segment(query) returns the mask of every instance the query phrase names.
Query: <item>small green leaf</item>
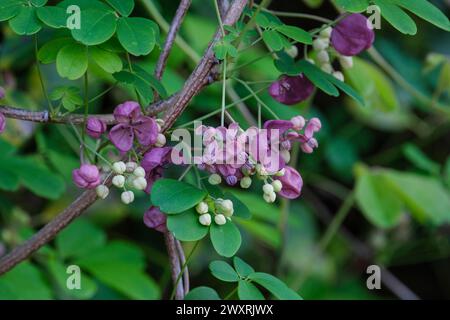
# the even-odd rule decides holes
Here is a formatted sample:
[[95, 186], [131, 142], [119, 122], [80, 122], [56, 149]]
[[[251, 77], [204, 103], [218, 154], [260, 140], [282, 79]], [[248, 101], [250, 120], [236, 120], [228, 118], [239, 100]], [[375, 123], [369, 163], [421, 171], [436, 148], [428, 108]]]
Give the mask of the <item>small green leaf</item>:
[[167, 218], [167, 227], [174, 235], [178, 240], [183, 241], [195, 241], [199, 240], [203, 238], [207, 235], [209, 228], [200, 224], [199, 220], [199, 216], [194, 210], [190, 210], [183, 213], [175, 215], [169, 215]]
[[395, 0], [396, 3], [406, 9], [412, 12], [421, 18], [438, 27], [446, 31], [450, 31], [450, 22], [446, 15], [442, 12], [435, 6], [427, 0], [413, 0], [415, 1], [407, 0]]
[[148, 104], [154, 100], [153, 90], [149, 90], [150, 83], [146, 82], [143, 78], [139, 76], [135, 73], [132, 73], [128, 71], [122, 71], [114, 74], [113, 76], [116, 80], [120, 82], [131, 86], [137, 93], [141, 99], [143, 104]]
[[233, 203], [234, 211], [234, 215], [241, 218], [246, 219], [250, 219], [251, 215], [250, 211], [247, 206], [234, 195], [233, 194], [229, 192], [225, 192], [224, 197], [227, 199], [231, 200]]
[[130, 53], [136, 56], [147, 55], [152, 51], [159, 37], [159, 28], [153, 21], [143, 18], [137, 17], [127, 18], [129, 17], [119, 19], [117, 33], [118, 38], [123, 47]]
[[187, 183], [181, 181], [170, 179], [161, 179], [156, 181], [152, 188], [151, 197], [152, 204], [159, 207], [162, 212], [169, 214], [175, 214], [183, 212], [193, 207], [205, 198], [207, 194], [204, 190], [199, 189]]
[[227, 262], [223, 261], [214, 261], [210, 263], [209, 268], [213, 276], [220, 280], [227, 282], [236, 282], [240, 279], [238, 275], [235, 271]]
[[64, 108], [69, 111], [73, 111], [79, 106], [83, 105], [83, 100], [80, 95], [80, 90], [78, 87], [68, 86], [59, 86], [52, 91], [49, 96], [51, 100], [55, 101], [62, 100], [61, 102]]
[[231, 221], [227, 221], [226, 224], [220, 226], [214, 223], [211, 224], [210, 231], [211, 242], [212, 242], [214, 248], [219, 255], [226, 257], [232, 257], [238, 250], [241, 244], [241, 235], [238, 228]]
[[323, 72], [325, 76], [329, 81], [331, 83], [337, 87], [346, 94], [353, 99], [358, 103], [363, 106], [365, 105], [365, 102], [363, 98], [351, 87], [345, 83], [346, 82], [341, 81], [332, 75]]
[[265, 43], [266, 43], [268, 47], [275, 51], [279, 51], [279, 50], [283, 49], [283, 42], [282, 37], [277, 31], [273, 30], [265, 30], [263, 34], [263, 39]]
[[36, 15], [36, 8], [27, 6], [21, 8], [19, 13], [13, 18], [8, 22], [12, 30], [19, 35], [31, 35], [36, 33], [40, 31], [42, 27]]
[[115, 73], [121, 71], [123, 67], [122, 61], [119, 56], [115, 53], [102, 49], [98, 47], [93, 47], [89, 49], [89, 53], [96, 64], [100, 66], [104, 70], [109, 73]]
[[401, 8], [394, 4], [389, 0], [373, 0], [375, 4], [379, 7], [382, 15], [389, 23], [402, 33], [411, 35], [415, 35], [417, 32], [417, 27], [413, 19], [404, 12]]
[[335, 86], [331, 83], [328, 80], [325, 73], [321, 70], [315, 66], [305, 60], [300, 60], [297, 64], [301, 69], [309, 80], [320, 89], [326, 93], [332, 96], [339, 96], [339, 92]]
[[369, 0], [335, 0], [336, 4], [342, 8], [346, 11], [351, 12], [353, 13], [366, 11], [370, 4], [369, 5]]
[[219, 42], [214, 45], [213, 50], [217, 59], [219, 60], [223, 60], [226, 58], [227, 52], [227, 47], [225, 43], [223, 42]]
[[272, 293], [276, 297], [281, 300], [302, 300], [302, 298], [294, 291], [288, 287], [282, 281], [275, 277], [269, 274], [260, 272], [249, 274], [248, 278], [262, 286]]
[[55, 62], [57, 57], [58, 52], [64, 47], [69, 44], [74, 43], [72, 39], [70, 38], [56, 38], [46, 43], [39, 49], [38, 54], [38, 58], [42, 63], [47, 64]]
[[101, 44], [101, 43], [105, 42], [113, 36], [116, 31], [117, 23], [117, 19], [113, 12], [94, 9], [88, 8], [90, 9], [83, 10], [81, 16], [81, 20], [80, 22], [82, 27], [78, 29], [72, 29], [71, 31], [74, 38], [84, 44], [89, 46]]
[[438, 175], [441, 168], [440, 164], [437, 163], [432, 160], [425, 154], [415, 145], [411, 143], [407, 143], [403, 148], [403, 152], [406, 158], [418, 168], [426, 172], [431, 174]]
[[238, 295], [240, 300], [265, 300], [265, 299], [263, 295], [256, 286], [249, 282], [244, 280], [239, 280], [238, 287]]
[[266, 29], [267, 28], [272, 28], [277, 27], [283, 25], [283, 24], [280, 19], [276, 16], [268, 12], [262, 11], [261, 10], [256, 17], [256, 23], [261, 27]]
[[192, 290], [185, 296], [184, 300], [221, 300], [217, 292], [213, 289], [209, 287], [201, 286], [203, 287], [197, 287]]
[[248, 264], [238, 257], [236, 255], [233, 259], [234, 267], [237, 272], [240, 276], [244, 278], [248, 276], [250, 274], [255, 272], [255, 270]]
[[19, 177], [14, 172], [10, 171], [9, 171], [7, 167], [2, 167], [0, 171], [0, 188], [1, 190], [12, 191], [16, 191], [19, 187]]
[[311, 34], [308, 32], [298, 27], [285, 25], [276, 28], [277, 31], [294, 40], [301, 43], [308, 44], [312, 44], [313, 40]]
[[108, 3], [123, 16], [129, 16], [132, 12], [134, 8], [134, 0], [106, 0], [107, 4]]
[[81, 78], [87, 70], [88, 66], [87, 48], [80, 44], [74, 43], [68, 45], [64, 47], [58, 52], [56, 62], [57, 70], [60, 76], [73, 80]]
[[37, 15], [40, 20], [48, 26], [52, 27], [53, 28], [65, 28], [67, 25], [67, 18], [66, 11], [60, 7], [54, 6], [45, 6], [47, 7], [43, 7], [37, 8]]
[[4, 1], [0, 1], [0, 21], [5, 21], [10, 19], [16, 16], [20, 11], [22, 6], [21, 5], [25, 2], [21, 0], [2, 0]]

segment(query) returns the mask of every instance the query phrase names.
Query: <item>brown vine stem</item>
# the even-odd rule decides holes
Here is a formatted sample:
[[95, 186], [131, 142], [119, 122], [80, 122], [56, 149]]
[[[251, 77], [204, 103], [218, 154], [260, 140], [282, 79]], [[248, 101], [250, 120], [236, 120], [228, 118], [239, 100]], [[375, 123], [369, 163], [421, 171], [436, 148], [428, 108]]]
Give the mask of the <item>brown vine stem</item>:
[[[36, 251], [51, 240], [72, 221], [81, 214], [97, 200], [95, 191], [90, 190], [83, 193], [68, 207], [33, 236], [21, 245], [15, 248], [9, 253], [0, 259], [0, 275], [5, 273], [21, 262], [27, 259]], [[216, 34], [199, 63], [179, 93], [167, 99], [174, 102], [171, 106], [165, 116], [166, 122], [163, 129], [166, 130], [171, 127], [178, 117], [184, 110], [190, 102], [193, 97], [209, 82], [210, 76], [216, 63], [212, 49], [215, 43], [220, 37], [220, 33], [216, 31]], [[236, 0], [231, 4], [224, 22], [225, 24], [230, 25], [234, 24], [240, 17], [248, 0]], [[23, 119], [25, 120], [32, 121], [32, 119]], [[50, 122], [48, 121], [37, 121], [39, 122]], [[0, 112], [4, 113], [3, 108]]]

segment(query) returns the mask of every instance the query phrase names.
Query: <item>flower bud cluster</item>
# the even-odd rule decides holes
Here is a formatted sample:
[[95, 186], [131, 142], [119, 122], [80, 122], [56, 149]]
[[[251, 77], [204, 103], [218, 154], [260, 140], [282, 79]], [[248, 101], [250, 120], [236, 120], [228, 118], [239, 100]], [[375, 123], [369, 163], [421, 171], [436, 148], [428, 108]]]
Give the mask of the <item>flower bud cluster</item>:
[[227, 220], [231, 220], [232, 215], [233, 217], [234, 211], [233, 203], [231, 200], [218, 198], [218, 199], [207, 198], [196, 206], [196, 211], [199, 215], [199, 221], [201, 225], [207, 226], [211, 225], [212, 221], [218, 225], [222, 225], [226, 224]]

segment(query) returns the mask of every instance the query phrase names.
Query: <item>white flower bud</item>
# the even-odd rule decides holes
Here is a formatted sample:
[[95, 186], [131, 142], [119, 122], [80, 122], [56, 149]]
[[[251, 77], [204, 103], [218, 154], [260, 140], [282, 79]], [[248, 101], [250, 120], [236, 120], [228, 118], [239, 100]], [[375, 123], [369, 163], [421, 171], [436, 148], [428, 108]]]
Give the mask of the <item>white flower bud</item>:
[[133, 186], [138, 190], [145, 190], [147, 186], [147, 182], [145, 178], [143, 177], [138, 177], [133, 180]]
[[221, 203], [221, 205], [225, 212], [229, 212], [233, 211], [234, 207], [233, 209], [233, 203], [232, 201], [227, 199], [228, 200], [223, 200]]
[[331, 36], [332, 31], [333, 31], [332, 27], [329, 26], [325, 28], [326, 29], [321, 30], [320, 35], [320, 37], [325, 38], [330, 38]]
[[204, 225], [205, 226], [209, 226], [211, 223], [211, 215], [209, 214], [202, 214], [204, 215], [200, 215], [199, 220], [200, 224]]
[[138, 164], [135, 162], [131, 161], [126, 163], [126, 172], [131, 173], [138, 167]]
[[325, 72], [326, 73], [331, 74], [333, 72], [333, 68], [330, 63], [325, 63], [327, 64], [324, 64], [321, 66], [321, 70]]
[[291, 57], [295, 59], [298, 55], [298, 50], [297, 46], [293, 45], [288, 49], [286, 49], [286, 53]]
[[266, 184], [263, 186], [263, 190], [264, 194], [270, 194], [274, 192], [274, 187], [270, 184]]
[[291, 156], [289, 151], [287, 150], [281, 150], [280, 154], [284, 161], [287, 163], [290, 161]]
[[330, 58], [328, 52], [324, 50], [317, 52], [317, 59], [320, 64], [325, 64], [330, 62]]
[[131, 191], [124, 191], [126, 192], [122, 192], [121, 197], [122, 202], [125, 204], [129, 204], [133, 202], [134, 200], [134, 193]]
[[343, 73], [339, 71], [335, 71], [334, 73], [333, 71], [333, 76], [337, 79], [343, 82], [344, 81], [344, 77]]
[[114, 163], [112, 168], [114, 172], [121, 175], [122, 174], [126, 171], [126, 165], [123, 161], [119, 161]]
[[329, 45], [329, 43], [323, 39], [320, 38], [313, 41], [313, 48], [317, 51], [321, 51], [327, 49]]
[[139, 166], [133, 171], [133, 175], [137, 177], [145, 177], [146, 173], [144, 169], [145, 168], [143, 168]]
[[278, 180], [274, 180], [272, 183], [272, 187], [273, 185], [274, 192], [280, 192], [282, 189], [282, 182]]
[[341, 66], [345, 69], [349, 69], [353, 67], [353, 57], [349, 56], [340, 56], [339, 59]]
[[276, 176], [280, 177], [285, 175], [285, 168], [280, 169], [276, 174], [275, 172], [275, 176]]
[[160, 118], [156, 119], [157, 124], [161, 125], [162, 127], [165, 123], [166, 122], [162, 119], [158, 119]]
[[99, 198], [104, 199], [109, 195], [109, 188], [107, 186], [103, 185], [100, 185], [96, 187], [96, 193]]
[[125, 184], [125, 177], [122, 175], [117, 175], [113, 177], [112, 181], [113, 185], [114, 185], [119, 188], [123, 188]]
[[214, 217], [215, 224], [216, 223], [218, 225], [222, 225], [226, 224], [226, 217], [224, 215], [220, 214], [219, 214]]
[[207, 203], [202, 201], [202, 202], [199, 203], [196, 207], [196, 209], [197, 213], [202, 214], [203, 214], [207, 213], [209, 208], [208, 207]]
[[222, 179], [220, 175], [216, 174], [213, 174], [209, 176], [208, 181], [211, 185], [217, 185], [221, 183]]
[[157, 137], [157, 139], [155, 145], [157, 147], [163, 147], [166, 143], [167, 142], [166, 139], [165, 135], [161, 134], [160, 132]]
[[252, 183], [252, 179], [249, 177], [243, 177], [240, 182], [240, 184], [241, 188], [242, 188], [246, 189], [250, 187]]
[[263, 196], [264, 200], [268, 203], [272, 203], [275, 202], [276, 198], [276, 196], [275, 192], [271, 192], [273, 193], [265, 193]]

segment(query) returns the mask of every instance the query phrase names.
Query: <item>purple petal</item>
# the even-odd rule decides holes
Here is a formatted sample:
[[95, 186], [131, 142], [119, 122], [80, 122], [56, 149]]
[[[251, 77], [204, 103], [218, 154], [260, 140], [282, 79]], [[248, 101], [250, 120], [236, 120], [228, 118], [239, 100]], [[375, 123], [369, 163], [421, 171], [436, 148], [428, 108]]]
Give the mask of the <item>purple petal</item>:
[[155, 143], [158, 135], [158, 127], [156, 121], [152, 118], [145, 116], [141, 116], [134, 120], [132, 124], [137, 138], [140, 144], [146, 146], [151, 145]]
[[133, 145], [134, 135], [133, 129], [130, 125], [124, 124], [118, 124], [111, 129], [109, 133], [109, 138], [111, 141], [116, 147], [118, 149], [123, 152], [127, 152], [131, 149]]
[[167, 231], [166, 224], [166, 215], [161, 212], [157, 207], [152, 206], [150, 209], [145, 212], [143, 219], [146, 226], [152, 229], [154, 229], [160, 232], [164, 232]]
[[300, 196], [302, 187], [303, 185], [303, 181], [299, 173], [293, 168], [289, 166], [284, 167], [285, 171], [284, 176], [280, 177], [275, 177], [282, 182], [282, 189], [279, 193], [279, 195], [285, 198], [290, 199], [294, 199]]
[[141, 112], [140, 107], [138, 103], [133, 101], [128, 101], [117, 106], [114, 111], [114, 116], [117, 121], [121, 123], [129, 123], [133, 120], [138, 118], [141, 114]]
[[100, 174], [98, 169], [95, 165], [83, 164], [79, 169], [75, 169], [72, 173], [72, 177], [74, 182], [78, 187], [83, 188], [93, 189], [100, 184]]
[[269, 87], [269, 93], [274, 99], [283, 104], [288, 105], [293, 105], [303, 101], [310, 97], [314, 90], [314, 86], [308, 78], [301, 73], [299, 76], [293, 76], [283, 75]]
[[171, 147], [163, 147], [161, 148], [153, 148], [145, 154], [143, 160], [141, 161], [141, 165], [145, 170], [146, 172], [150, 172], [154, 169], [168, 162], [169, 160], [170, 153], [172, 149]]
[[101, 120], [97, 118], [91, 117], [89, 117], [87, 121], [86, 130], [87, 134], [93, 138], [96, 139], [100, 138], [102, 134], [106, 131], [107, 127], [105, 123]]

